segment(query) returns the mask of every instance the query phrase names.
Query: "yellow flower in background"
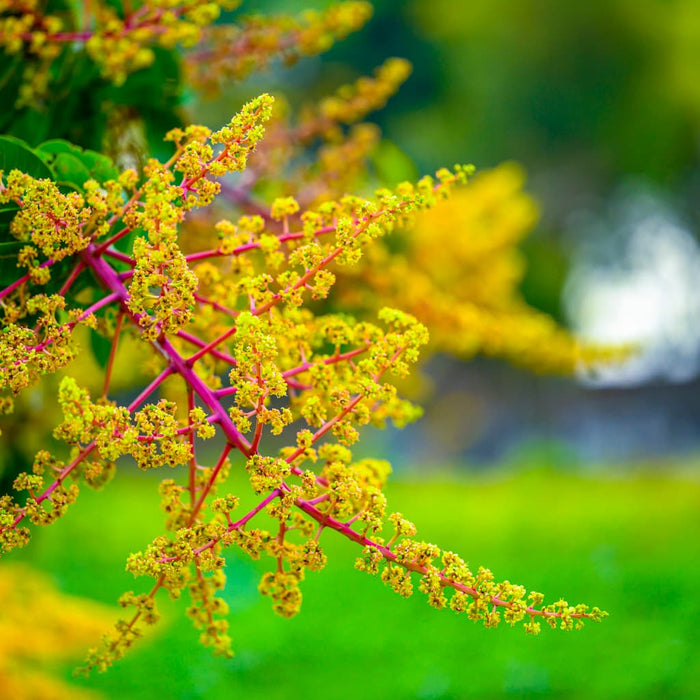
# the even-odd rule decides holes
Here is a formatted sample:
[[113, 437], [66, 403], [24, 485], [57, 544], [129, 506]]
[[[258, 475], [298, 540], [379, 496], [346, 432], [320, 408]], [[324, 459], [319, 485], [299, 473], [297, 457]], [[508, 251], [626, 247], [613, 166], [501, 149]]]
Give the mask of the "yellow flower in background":
[[[517, 246], [530, 232], [538, 219], [538, 207], [532, 197], [523, 191], [524, 173], [516, 163], [505, 163], [491, 170], [478, 173], [467, 187], [456, 191], [427, 214], [419, 214], [412, 229], [369, 248], [363, 266], [343, 272], [340, 295], [343, 301], [371, 311], [385, 305], [402, 307], [429, 327], [432, 349], [467, 359], [478, 353], [499, 357], [540, 372], [567, 373], [593, 362], [613, 359], [625, 351], [583, 345], [549, 316], [527, 305], [518, 290], [525, 270], [524, 258]], [[360, 275], [365, 283], [357, 283]]]
[[67, 683], [54, 675], [57, 665], [83, 655], [85, 647], [97, 641], [106, 627], [114, 620], [110, 608], [96, 602], [67, 595], [58, 591], [48, 576], [23, 565], [4, 565], [0, 570], [0, 598], [3, 602], [0, 608], [0, 697], [15, 700], [96, 700], [100, 694]]

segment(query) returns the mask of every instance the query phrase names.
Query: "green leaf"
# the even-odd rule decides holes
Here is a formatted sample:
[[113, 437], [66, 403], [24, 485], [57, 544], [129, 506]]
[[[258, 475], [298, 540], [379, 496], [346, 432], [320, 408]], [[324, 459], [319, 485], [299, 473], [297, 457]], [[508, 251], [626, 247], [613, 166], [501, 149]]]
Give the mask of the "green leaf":
[[4, 289], [9, 286], [22, 276], [22, 272], [17, 266], [17, 254], [24, 244], [17, 241], [0, 242], [0, 288]]
[[4, 288], [8, 286], [21, 276], [20, 272], [17, 267], [17, 254], [24, 244], [14, 239], [11, 235], [9, 231], [10, 224], [19, 208], [16, 204], [9, 204], [0, 207], [0, 288]]
[[6, 173], [14, 169], [19, 170], [35, 178], [53, 178], [53, 173], [51, 169], [26, 143], [19, 139], [11, 136], [0, 136], [0, 169]]
[[37, 153], [44, 159], [49, 159], [61, 153], [70, 153], [75, 154], [81, 150], [81, 149], [68, 141], [61, 139], [51, 139], [40, 144], [36, 149]]
[[4, 241], [8, 239], [2, 234], [9, 229], [9, 225], [12, 220], [19, 209], [19, 206], [13, 202], [11, 202], [0, 206], [0, 241]]
[[91, 150], [85, 150], [82, 155], [82, 162], [88, 168], [92, 178], [101, 183], [107, 180], [118, 178], [120, 173], [118, 169], [109, 157]]
[[11, 202], [0, 206], [0, 243], [4, 244], [7, 243], [12, 242], [13, 244], [17, 242], [10, 233], [10, 225], [16, 214], [19, 209], [19, 206], [13, 202]]
[[90, 341], [91, 347], [94, 357], [101, 369], [105, 369], [107, 365], [112, 346], [112, 342], [100, 333], [93, 330], [90, 334]]
[[52, 162], [51, 166], [56, 175], [56, 179], [61, 182], [67, 184], [73, 184], [82, 189], [82, 187], [87, 180], [91, 179], [90, 171], [85, 166], [80, 159], [69, 153], [59, 153]]
[[101, 182], [118, 177], [118, 170], [107, 156], [89, 150], [85, 150], [67, 141], [60, 139], [53, 139], [40, 144], [37, 149], [37, 154], [52, 168], [56, 175], [56, 179], [65, 184], [72, 184], [81, 190], [86, 180], [91, 179]]
[[0, 104], [7, 105], [8, 109], [0, 110], [0, 132], [7, 132], [12, 126], [14, 121], [17, 117], [17, 110], [9, 107], [15, 103], [19, 89], [21, 85], [23, 68], [21, 54], [14, 54], [11, 58], [5, 54], [0, 62]]

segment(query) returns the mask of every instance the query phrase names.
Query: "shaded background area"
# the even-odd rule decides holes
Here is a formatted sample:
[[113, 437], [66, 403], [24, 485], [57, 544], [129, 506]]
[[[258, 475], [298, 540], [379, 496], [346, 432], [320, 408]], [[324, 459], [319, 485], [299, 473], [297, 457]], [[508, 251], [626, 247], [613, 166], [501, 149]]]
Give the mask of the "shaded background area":
[[[450, 458], [497, 462], [519, 442], [551, 440], [575, 452], [578, 462], [694, 452], [700, 445], [700, 415], [695, 409], [694, 379], [700, 369], [700, 298], [695, 291], [700, 274], [700, 80], [700, 17], [695, 0], [682, 0], [671, 5], [648, 0], [563, 4], [549, 0], [477, 0], [467, 3], [415, 0], [408, 2], [374, 2], [375, 14], [368, 26], [318, 58], [303, 61], [289, 71], [274, 70], [234, 88], [233, 95], [248, 96], [258, 89], [277, 89], [299, 101], [328, 94], [338, 86], [370, 71], [391, 55], [410, 59], [415, 71], [387, 107], [372, 118], [382, 126], [385, 138], [400, 147], [422, 174], [454, 162], [474, 162], [480, 170], [511, 159], [520, 162], [529, 174], [527, 189], [541, 205], [541, 220], [523, 246], [529, 268], [521, 289], [526, 301], [570, 326], [586, 340], [635, 344], [640, 350], [630, 362], [581, 378], [580, 382], [534, 379], [500, 364], [459, 365], [445, 358], [434, 358], [427, 371], [435, 379], [432, 396], [421, 397], [428, 412], [462, 416], [467, 399], [469, 424], [457, 428], [463, 443], [448, 451]], [[412, 445], [432, 438], [439, 453], [451, 437], [440, 429], [455, 418], [422, 424]], [[226, 100], [195, 105], [195, 113], [217, 124], [231, 105]], [[257, 0], [246, 7], [265, 11], [285, 8], [284, 2]], [[460, 403], [448, 407], [443, 387], [457, 382]]]

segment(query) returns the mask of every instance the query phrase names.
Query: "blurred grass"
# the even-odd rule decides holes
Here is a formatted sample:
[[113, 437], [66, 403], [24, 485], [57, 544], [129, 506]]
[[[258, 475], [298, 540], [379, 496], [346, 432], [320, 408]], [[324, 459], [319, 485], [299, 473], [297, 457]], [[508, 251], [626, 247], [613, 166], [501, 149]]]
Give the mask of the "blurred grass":
[[[231, 660], [214, 659], [197, 641], [198, 635], [184, 615], [185, 599], [176, 604], [162, 597], [163, 623], [109, 673], [73, 682], [101, 691], [108, 698], [150, 699], [156, 697], [185, 699], [388, 698], [548, 697], [559, 698], [695, 698], [700, 682], [697, 581], [700, 570], [700, 489], [697, 464], [686, 465], [684, 474], [645, 473], [594, 477], [531, 470], [461, 483], [395, 481], [388, 490], [391, 506], [412, 518], [419, 526], [419, 536], [461, 553], [473, 566], [488, 565], [496, 575], [545, 593], [549, 602], [562, 598], [601, 606], [612, 614], [605, 622], [568, 634], [546, 628], [539, 637], [527, 637], [520, 628], [486, 630], [450, 612], [432, 610], [418, 592], [409, 600], [400, 599], [376, 579], [352, 569], [357, 548], [328, 532], [321, 537], [330, 559], [326, 569], [306, 578], [302, 613], [292, 621], [276, 617], [256, 592], [257, 580], [267, 563], [231, 557], [227, 569], [229, 581], [224, 595], [231, 606], [231, 630], [237, 655]], [[143, 547], [161, 528], [155, 480], [124, 470], [103, 494], [84, 491], [71, 513], [54, 526], [36, 533], [34, 545], [18, 556], [53, 574], [62, 591], [113, 603], [124, 589], [147, 590], [150, 582], [134, 580], [123, 571], [126, 553]]]

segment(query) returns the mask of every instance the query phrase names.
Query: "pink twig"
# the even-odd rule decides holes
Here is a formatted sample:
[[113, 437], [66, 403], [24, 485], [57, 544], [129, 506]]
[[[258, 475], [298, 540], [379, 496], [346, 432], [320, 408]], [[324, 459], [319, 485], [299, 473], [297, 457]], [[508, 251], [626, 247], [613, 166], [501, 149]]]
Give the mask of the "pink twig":
[[[13, 292], [17, 288], [31, 279], [30, 273], [27, 273], [21, 277], [13, 283], [1, 291], [0, 292], [0, 299], [1, 299]], [[53, 259], [49, 259], [42, 263], [38, 267], [40, 268], [47, 267], [56, 263]]]
[[104, 251], [104, 255], [106, 255], [125, 263], [133, 267], [137, 264], [134, 259], [127, 255], [121, 252], [114, 249], [109, 249]]
[[85, 269], [85, 265], [82, 261], [78, 261], [72, 270], [70, 274], [57, 293], [59, 296], [64, 296], [65, 294], [75, 281], [81, 272]]
[[[238, 521], [230, 523], [226, 531], [229, 533], [243, 528], [249, 521], [266, 507], [271, 502], [282, 494], [282, 490], [278, 488], [273, 491]], [[192, 551], [196, 557], [203, 552], [213, 547], [220, 541], [220, 537], [214, 538]], [[172, 556], [170, 557], [161, 557], [158, 561], [162, 563], [167, 563], [179, 560], [181, 556]]]
[[365, 352], [369, 349], [370, 345], [369, 344], [364, 347], [342, 353], [337, 354], [323, 360], [316, 362], [305, 362], [301, 365], [283, 372], [282, 375], [285, 379], [308, 370], [314, 366], [321, 364], [335, 364], [352, 358]]
[[[181, 330], [177, 332], [177, 336], [188, 342], [202, 348], [206, 347], [206, 343], [195, 336], [185, 331]], [[213, 356], [235, 366], [236, 362], [235, 358], [228, 354], [214, 349], [207, 351]]]
[[173, 369], [171, 367], [167, 367], [129, 404], [128, 408], [129, 412], [133, 412], [141, 403], [146, 400], [165, 379], [173, 373]]

